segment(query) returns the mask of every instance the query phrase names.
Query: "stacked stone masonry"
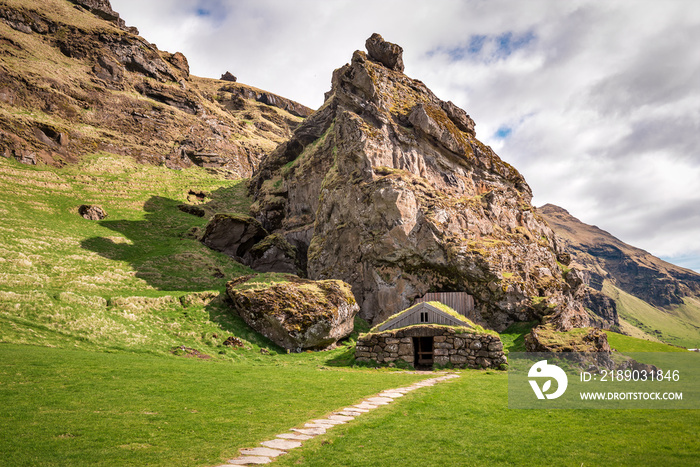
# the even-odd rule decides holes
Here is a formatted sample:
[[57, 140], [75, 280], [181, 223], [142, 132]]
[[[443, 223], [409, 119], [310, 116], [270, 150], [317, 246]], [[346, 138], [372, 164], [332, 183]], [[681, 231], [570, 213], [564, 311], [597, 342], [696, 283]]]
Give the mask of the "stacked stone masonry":
[[414, 337], [433, 337], [433, 364], [444, 366], [448, 364], [461, 368], [498, 368], [507, 361], [503, 351], [503, 345], [499, 337], [486, 334], [476, 334], [468, 331], [464, 332], [450, 328], [443, 328], [435, 326], [414, 326], [389, 332], [362, 335], [357, 342], [355, 357], [357, 361], [375, 361], [379, 363], [389, 363], [401, 360], [415, 367]]

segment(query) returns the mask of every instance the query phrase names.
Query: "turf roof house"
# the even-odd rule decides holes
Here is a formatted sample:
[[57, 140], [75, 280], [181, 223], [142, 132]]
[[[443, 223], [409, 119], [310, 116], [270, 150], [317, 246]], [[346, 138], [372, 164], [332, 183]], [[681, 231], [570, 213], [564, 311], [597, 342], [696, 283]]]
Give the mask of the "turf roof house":
[[369, 333], [360, 335], [356, 347], [356, 361], [375, 361], [381, 363], [388, 363], [401, 360], [415, 367], [428, 367], [451, 364], [456, 367], [481, 368], [498, 368], [507, 361], [503, 351], [503, 345], [497, 333], [485, 330], [473, 324], [470, 320], [439, 302], [423, 302], [415, 305], [392, 316], [387, 320], [371, 329]]

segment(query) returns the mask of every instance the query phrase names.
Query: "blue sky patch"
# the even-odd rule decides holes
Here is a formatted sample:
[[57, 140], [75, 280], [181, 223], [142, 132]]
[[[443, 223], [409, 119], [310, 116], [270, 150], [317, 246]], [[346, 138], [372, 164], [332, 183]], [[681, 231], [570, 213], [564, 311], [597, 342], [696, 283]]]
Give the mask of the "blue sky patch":
[[497, 131], [494, 134], [494, 138], [503, 140], [507, 138], [512, 132], [512, 128], [504, 125], [500, 127], [499, 127]]
[[532, 31], [519, 35], [515, 35], [511, 32], [505, 33], [495, 38], [497, 49], [496, 55], [507, 57], [517, 50], [525, 47], [531, 43], [536, 38]]
[[476, 61], [491, 62], [506, 58], [516, 51], [526, 47], [537, 39], [533, 31], [529, 31], [521, 34], [517, 34], [512, 32], [508, 32], [498, 35], [471, 35], [464, 44], [454, 47], [439, 47], [428, 52], [427, 55], [430, 57], [441, 54], [447, 55], [452, 62], [461, 61], [466, 59], [470, 59]]
[[228, 13], [226, 5], [220, 0], [199, 0], [196, 6], [191, 11], [198, 17], [207, 19], [215, 24], [220, 25], [225, 19]]

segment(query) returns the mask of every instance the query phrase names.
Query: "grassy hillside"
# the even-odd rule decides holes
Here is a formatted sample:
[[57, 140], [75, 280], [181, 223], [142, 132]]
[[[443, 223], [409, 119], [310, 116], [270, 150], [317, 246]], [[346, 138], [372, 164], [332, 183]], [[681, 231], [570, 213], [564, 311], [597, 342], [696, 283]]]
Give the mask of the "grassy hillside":
[[[221, 344], [231, 333], [244, 339], [249, 346], [267, 345], [231, 314], [222, 301], [226, 281], [251, 270], [203, 246], [190, 232], [205, 225], [206, 219], [183, 213], [176, 207], [180, 203], [199, 202], [190, 192], [205, 192], [210, 206], [219, 211], [245, 211], [248, 206], [242, 182], [220, 180], [199, 168], [183, 171], [137, 164], [127, 157], [100, 154], [92, 156], [80, 165], [58, 169], [26, 166], [7, 159], [0, 159], [0, 186], [3, 196], [0, 213], [0, 342], [98, 349], [123, 349], [165, 353], [175, 346], [187, 346], [208, 353], [227, 352]], [[80, 204], [99, 204], [109, 216], [104, 221], [89, 221], [77, 215]]]
[[681, 347], [669, 345], [661, 342], [656, 342], [624, 335], [614, 332], [608, 331], [606, 332], [610, 346], [614, 349], [621, 352], [688, 352], [687, 349]]
[[[666, 309], [657, 308], [644, 301], [625, 292], [613, 285], [609, 281], [605, 281], [602, 292], [613, 298], [616, 302], [618, 311], [624, 332], [626, 323], [640, 330], [645, 334], [664, 342], [691, 348], [697, 348], [700, 344], [700, 327], [693, 323], [700, 322], [700, 300], [685, 297], [683, 305]], [[645, 338], [644, 334], [637, 337]]]

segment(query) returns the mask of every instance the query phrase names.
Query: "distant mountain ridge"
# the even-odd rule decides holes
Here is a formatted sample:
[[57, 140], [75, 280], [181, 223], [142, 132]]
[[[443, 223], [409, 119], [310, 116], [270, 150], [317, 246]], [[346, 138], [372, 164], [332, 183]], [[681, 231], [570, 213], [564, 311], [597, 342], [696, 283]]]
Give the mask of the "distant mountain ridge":
[[[690, 337], [695, 333], [700, 342], [700, 274], [664, 261], [643, 250], [627, 244], [600, 228], [583, 223], [561, 207], [549, 204], [538, 209], [565, 248], [572, 256], [571, 266], [584, 270], [590, 275], [589, 286], [615, 299], [622, 318], [632, 322], [637, 327], [662, 339], [681, 338], [681, 327]], [[680, 320], [678, 329], [664, 331], [664, 326], [675, 320]]]
[[602, 229], [584, 223], [572, 216], [564, 209], [550, 203], [537, 209], [553, 229], [564, 241], [567, 247], [573, 254], [574, 259], [591, 272], [591, 286], [598, 290], [602, 290], [603, 280], [610, 279], [623, 290], [656, 306], [669, 306], [683, 304], [683, 297], [700, 295], [700, 274], [664, 261], [641, 249], [628, 245]]

